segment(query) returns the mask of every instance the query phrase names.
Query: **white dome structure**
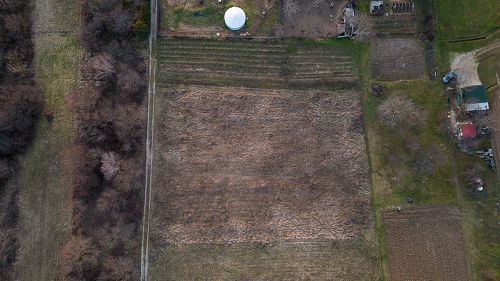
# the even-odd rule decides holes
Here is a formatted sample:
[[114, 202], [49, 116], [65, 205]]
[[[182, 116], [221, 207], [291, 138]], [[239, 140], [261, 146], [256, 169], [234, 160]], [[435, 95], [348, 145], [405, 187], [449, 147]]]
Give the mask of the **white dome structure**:
[[246, 17], [245, 13], [241, 8], [237, 7], [230, 7], [225, 13], [224, 18], [226, 26], [230, 29], [234, 31], [240, 30], [240, 29], [244, 27], [246, 21]]

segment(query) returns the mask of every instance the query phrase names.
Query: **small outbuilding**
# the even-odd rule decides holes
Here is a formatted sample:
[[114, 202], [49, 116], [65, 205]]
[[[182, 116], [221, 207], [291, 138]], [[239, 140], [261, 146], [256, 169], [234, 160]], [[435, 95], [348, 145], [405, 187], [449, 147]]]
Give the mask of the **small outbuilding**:
[[384, 10], [384, 5], [383, 1], [376, 1], [372, 0], [371, 2], [370, 0], [370, 13], [374, 15], [381, 14], [383, 14]]
[[246, 15], [244, 11], [241, 8], [237, 7], [230, 7], [225, 13], [224, 18], [226, 26], [231, 30], [236, 31], [241, 29], [244, 27], [246, 20]]
[[469, 112], [482, 111], [489, 110], [489, 105], [487, 96], [487, 92], [485, 86], [481, 85], [473, 85], [475, 86], [470, 86], [462, 88], [462, 101], [464, 105], [466, 111]]
[[477, 133], [476, 130], [476, 126], [471, 122], [465, 122], [467, 123], [463, 123], [459, 124], [459, 130], [458, 135], [459, 139], [473, 139], [475, 138]]

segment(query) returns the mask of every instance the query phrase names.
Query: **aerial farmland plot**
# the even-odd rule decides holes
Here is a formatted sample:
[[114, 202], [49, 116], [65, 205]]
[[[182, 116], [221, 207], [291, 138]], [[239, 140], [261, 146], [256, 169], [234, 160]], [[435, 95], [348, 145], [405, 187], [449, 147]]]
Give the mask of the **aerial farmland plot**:
[[197, 41], [181, 39], [162, 39], [160, 43], [158, 87], [155, 99], [153, 175], [151, 226], [150, 279], [156, 280], [376, 280], [380, 274], [376, 240], [374, 235], [368, 170], [357, 68], [357, 49], [347, 44], [325, 45], [297, 43], [292, 41], [257, 42], [253, 41]]
[[469, 280], [468, 264], [465, 258], [465, 246], [461, 223], [459, 210], [451, 207], [427, 207], [425, 208], [407, 209], [400, 211], [388, 211], [384, 213], [385, 235], [390, 261], [391, 280], [396, 281], [404, 280], [425, 281], [435, 280], [444, 281], [450, 281]]

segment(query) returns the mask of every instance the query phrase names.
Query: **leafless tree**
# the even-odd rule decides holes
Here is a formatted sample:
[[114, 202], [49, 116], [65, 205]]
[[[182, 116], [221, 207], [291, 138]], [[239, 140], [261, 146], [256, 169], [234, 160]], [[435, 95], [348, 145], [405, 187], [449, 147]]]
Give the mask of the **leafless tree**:
[[65, 150], [64, 157], [64, 162], [66, 166], [72, 168], [71, 173], [73, 176], [73, 196], [75, 200], [80, 199], [85, 199], [89, 194], [91, 190], [99, 184], [99, 178], [95, 171], [99, 166], [99, 162], [97, 156], [86, 145], [76, 144]]
[[107, 189], [103, 191], [99, 197], [96, 202], [96, 210], [101, 213], [111, 212], [115, 212], [120, 210], [120, 208], [123, 204], [123, 198], [120, 194], [119, 192], [114, 189], [110, 188], [107, 188]]
[[377, 109], [378, 116], [381, 122], [387, 127], [391, 129], [395, 129], [400, 128], [404, 126], [416, 126], [422, 124], [425, 119], [425, 113], [420, 109], [410, 100], [404, 96], [400, 95], [394, 95], [389, 97], [380, 104]]
[[22, 14], [9, 14], [11, 15], [6, 15], [3, 20], [5, 29], [10, 32], [13, 33], [27, 33], [30, 31], [31, 25], [31, 20], [26, 16]]
[[17, 48], [16, 48], [9, 50], [6, 55], [6, 67], [9, 72], [16, 74], [22, 74], [27, 72], [29, 64], [29, 62], [24, 52]]
[[123, 152], [128, 153], [132, 152], [140, 148], [143, 141], [144, 135], [145, 113], [144, 109], [141, 105], [131, 104], [118, 106], [113, 113], [113, 121], [114, 131], [116, 135], [123, 145], [122, 150]]
[[100, 170], [106, 180], [110, 180], [117, 174], [120, 169], [121, 164], [121, 160], [120, 155], [115, 152], [111, 151], [109, 152], [105, 152], [102, 156], [101, 161], [101, 165]]
[[0, 159], [0, 180], [2, 180], [8, 178], [11, 173], [11, 171], [8, 161], [4, 159]]
[[143, 90], [145, 86], [145, 81], [142, 76], [138, 72], [124, 64], [120, 64], [118, 67], [116, 85], [117, 83], [117, 89], [120, 95], [125, 98], [129, 98], [136, 101], [140, 101], [143, 96]]
[[112, 78], [116, 71], [115, 65], [115, 61], [112, 57], [105, 53], [103, 53], [90, 57], [87, 61], [83, 63], [82, 68], [82, 80], [92, 80], [97, 81], [108, 80]]
[[23, 0], [0, 0], [0, 10], [9, 11], [17, 10], [18, 9], [25, 5], [27, 1]]
[[96, 247], [90, 239], [82, 236], [72, 236], [65, 245], [62, 252], [63, 258], [63, 266], [64, 272], [67, 278], [73, 278], [77, 280], [87, 280], [92, 279], [93, 275], [95, 275], [96, 268], [98, 264], [98, 253]]
[[17, 246], [17, 241], [14, 229], [4, 229], [0, 228], [0, 280], [9, 280], [13, 277], [14, 269], [12, 265], [15, 260], [15, 254]]
[[119, 191], [125, 193], [138, 190], [142, 187], [143, 181], [143, 169], [142, 162], [136, 158], [130, 158], [128, 159], [124, 159], [122, 164], [122, 168], [116, 175], [112, 180], [113, 187]]
[[285, 16], [289, 17], [294, 15], [299, 11], [298, 4], [296, 1], [297, 0], [284, 0], [283, 3], [282, 10]]
[[122, 257], [116, 257], [108, 256], [104, 261], [102, 267], [103, 267], [100, 275], [99, 276], [98, 281], [128, 281], [137, 280], [135, 265], [134, 261], [130, 258]]

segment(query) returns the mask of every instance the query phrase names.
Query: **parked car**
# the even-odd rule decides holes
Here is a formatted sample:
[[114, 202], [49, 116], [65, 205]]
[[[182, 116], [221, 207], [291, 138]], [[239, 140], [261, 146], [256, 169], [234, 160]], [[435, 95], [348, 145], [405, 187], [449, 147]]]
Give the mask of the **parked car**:
[[445, 75], [442, 79], [442, 81], [444, 84], [448, 84], [449, 82], [455, 78], [456, 78], [456, 74], [452, 71], [451, 71]]

